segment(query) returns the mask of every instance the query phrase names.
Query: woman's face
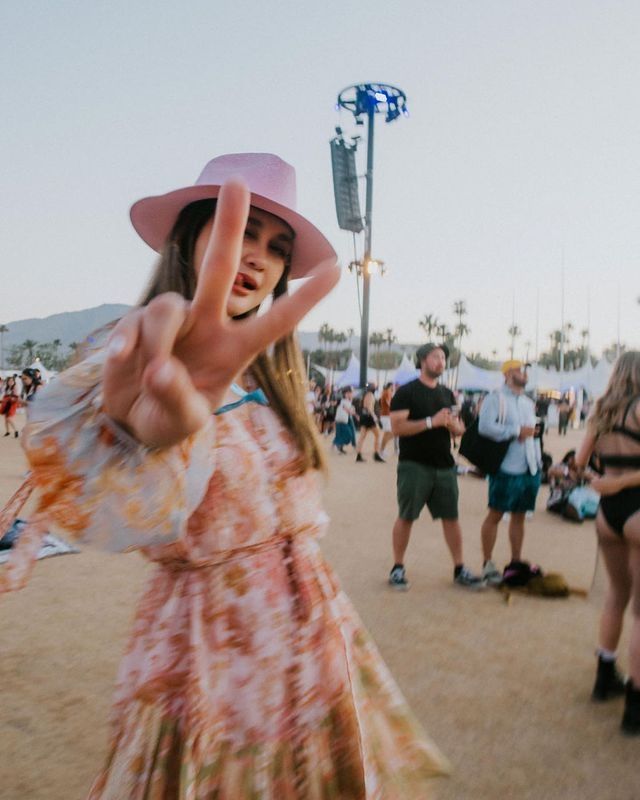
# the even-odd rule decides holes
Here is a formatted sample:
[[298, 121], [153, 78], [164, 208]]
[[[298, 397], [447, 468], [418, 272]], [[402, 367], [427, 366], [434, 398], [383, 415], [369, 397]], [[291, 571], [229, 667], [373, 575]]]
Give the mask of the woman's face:
[[27, 386], [28, 387], [33, 383], [32, 379], [29, 375], [22, 373], [21, 377], [23, 384]]
[[[271, 294], [282, 276], [292, 253], [294, 238], [293, 230], [281, 218], [251, 206], [245, 232], [241, 258], [238, 266], [236, 278], [229, 297], [227, 312], [230, 317], [238, 316], [259, 307], [265, 298]], [[213, 224], [213, 217], [203, 228], [196, 242], [194, 257], [195, 272], [198, 276], [203, 261]]]

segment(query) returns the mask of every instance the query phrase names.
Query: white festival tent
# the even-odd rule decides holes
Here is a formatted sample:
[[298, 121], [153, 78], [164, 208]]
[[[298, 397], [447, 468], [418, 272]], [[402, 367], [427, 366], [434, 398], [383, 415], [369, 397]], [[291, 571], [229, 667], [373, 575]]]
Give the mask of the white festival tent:
[[[583, 389], [592, 397], [598, 397], [604, 392], [613, 367], [604, 357], [594, 367], [589, 363], [576, 370], [560, 372], [534, 364], [529, 370], [528, 390], [565, 392]], [[471, 364], [463, 354], [457, 370], [457, 389], [465, 391], [488, 392], [500, 387], [504, 380], [500, 370], [486, 370]], [[377, 370], [370, 367], [367, 371], [367, 380], [382, 385], [388, 381], [402, 385], [416, 378], [419, 372], [405, 352], [397, 370]], [[332, 370], [313, 364], [314, 368], [339, 388], [350, 385], [355, 387], [359, 385], [360, 373], [360, 361], [353, 353], [345, 371]], [[449, 369], [443, 374], [442, 383], [451, 387], [456, 381], [455, 369]]]
[[409, 359], [406, 353], [404, 352], [402, 360], [392, 379], [397, 385], [403, 385], [418, 377], [419, 371], [415, 366], [413, 361]]
[[[317, 365], [312, 363], [311, 367], [322, 375], [331, 383], [338, 388], [342, 388], [346, 386], [358, 387], [360, 382], [360, 361], [352, 352], [347, 368], [343, 371], [335, 370]], [[379, 387], [383, 385], [388, 381], [393, 381], [397, 370], [380, 370], [370, 367], [367, 370], [367, 381], [375, 384]], [[417, 372], [414, 370], [414, 374], [409, 380], [416, 376]]]
[[[601, 359], [594, 367], [589, 363], [578, 369], [561, 372], [535, 364], [530, 367], [528, 390], [565, 392], [582, 389], [595, 398], [604, 392], [613, 367], [606, 359]], [[459, 366], [457, 388], [461, 390], [474, 391], [490, 391], [500, 386], [504, 380], [500, 371], [482, 369], [471, 364], [463, 354]], [[454, 370], [448, 370], [443, 379], [443, 383], [450, 386], [455, 379]]]

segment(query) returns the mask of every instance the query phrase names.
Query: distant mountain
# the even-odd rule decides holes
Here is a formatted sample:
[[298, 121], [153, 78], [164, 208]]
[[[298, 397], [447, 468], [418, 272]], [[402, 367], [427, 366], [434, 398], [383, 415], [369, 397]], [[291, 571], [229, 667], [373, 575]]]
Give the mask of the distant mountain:
[[[48, 317], [22, 320], [5, 323], [9, 330], [4, 336], [4, 349], [7, 353], [12, 346], [21, 344], [28, 339], [41, 343], [49, 343], [59, 339], [65, 349], [73, 342], [82, 342], [91, 332], [124, 315], [132, 307], [124, 304], [104, 304], [97, 307], [71, 312], [60, 313]], [[323, 345], [320, 341], [317, 332], [298, 331], [301, 349], [311, 351], [323, 349]], [[415, 349], [416, 345], [395, 343], [393, 349], [400, 352]], [[358, 356], [360, 338], [354, 335], [350, 346]], [[348, 344], [344, 343], [339, 349], [347, 349]]]
[[39, 343], [49, 343], [59, 339], [64, 347], [68, 347], [72, 342], [81, 342], [93, 331], [120, 317], [128, 311], [131, 306], [120, 304], [104, 304], [97, 307], [71, 312], [60, 313], [47, 317], [22, 320], [5, 323], [9, 330], [4, 336], [4, 348], [7, 353], [12, 346], [21, 344], [29, 338]]

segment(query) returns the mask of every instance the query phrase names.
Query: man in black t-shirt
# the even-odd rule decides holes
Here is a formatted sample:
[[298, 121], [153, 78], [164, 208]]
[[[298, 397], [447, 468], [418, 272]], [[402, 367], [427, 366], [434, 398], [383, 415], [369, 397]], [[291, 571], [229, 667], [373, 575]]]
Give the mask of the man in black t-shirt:
[[484, 582], [464, 567], [462, 555], [462, 535], [458, 517], [458, 490], [455, 464], [451, 451], [451, 436], [461, 436], [465, 426], [452, 410], [457, 406], [453, 393], [438, 382], [445, 368], [448, 355], [448, 347], [431, 343], [421, 346], [416, 353], [416, 364], [420, 369], [420, 377], [398, 389], [391, 402], [391, 425], [394, 435], [399, 436], [399, 459], [397, 473], [397, 493], [399, 513], [393, 528], [394, 565], [389, 576], [389, 584], [395, 589], [406, 590], [408, 586], [404, 565], [404, 557], [408, 544], [413, 523], [419, 516], [426, 504], [433, 519], [441, 519], [445, 539], [454, 563], [454, 582], [466, 588], [477, 589], [484, 588]]

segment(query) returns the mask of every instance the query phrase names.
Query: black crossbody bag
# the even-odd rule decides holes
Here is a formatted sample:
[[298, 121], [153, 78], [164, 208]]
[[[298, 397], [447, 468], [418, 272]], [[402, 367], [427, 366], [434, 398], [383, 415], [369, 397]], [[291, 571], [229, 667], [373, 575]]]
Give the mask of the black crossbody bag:
[[[510, 445], [510, 440], [498, 442], [479, 433], [479, 418], [477, 418], [463, 434], [458, 452], [484, 474], [489, 475], [497, 473]], [[506, 415], [506, 406], [503, 396], [499, 396], [500, 408], [497, 422], [505, 423]]]

